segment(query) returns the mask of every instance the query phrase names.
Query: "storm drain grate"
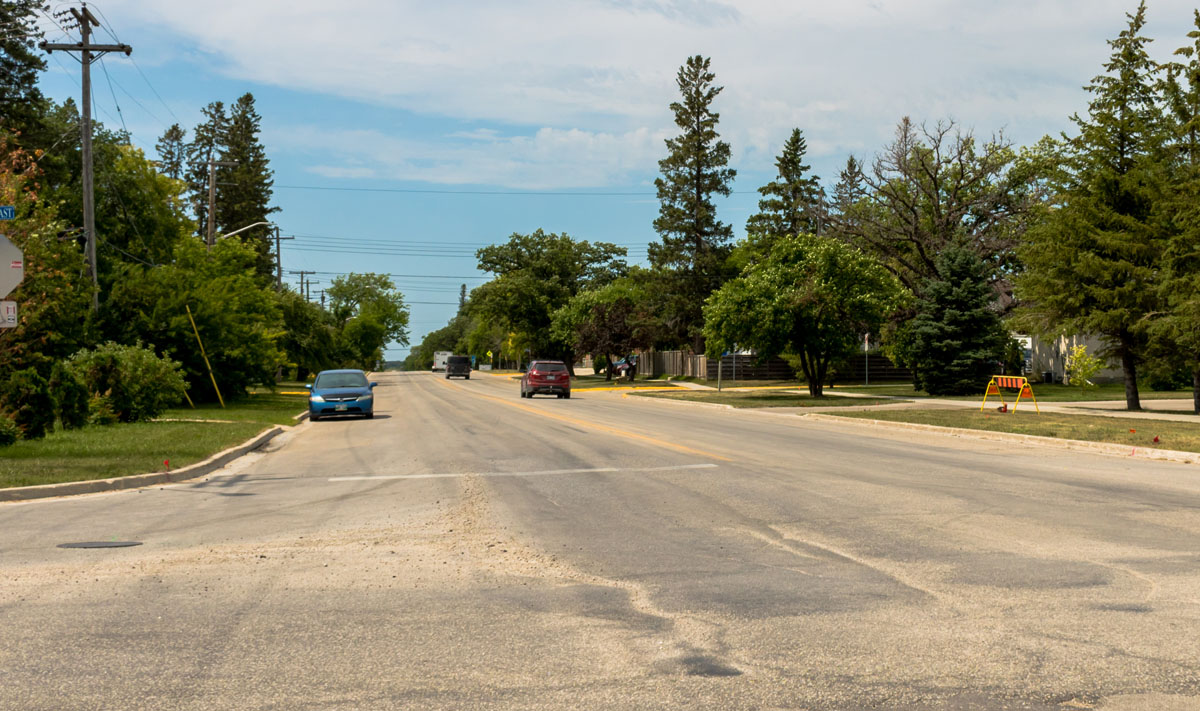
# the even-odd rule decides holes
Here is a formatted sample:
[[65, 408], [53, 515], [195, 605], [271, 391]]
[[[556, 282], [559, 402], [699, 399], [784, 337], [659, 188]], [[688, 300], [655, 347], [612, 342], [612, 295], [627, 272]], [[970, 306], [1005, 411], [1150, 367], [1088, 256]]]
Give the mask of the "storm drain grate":
[[63, 548], [83, 548], [87, 549], [96, 548], [112, 548], [129, 547], [143, 544], [137, 541], [88, 541], [90, 542], [61, 543], [56, 547]]

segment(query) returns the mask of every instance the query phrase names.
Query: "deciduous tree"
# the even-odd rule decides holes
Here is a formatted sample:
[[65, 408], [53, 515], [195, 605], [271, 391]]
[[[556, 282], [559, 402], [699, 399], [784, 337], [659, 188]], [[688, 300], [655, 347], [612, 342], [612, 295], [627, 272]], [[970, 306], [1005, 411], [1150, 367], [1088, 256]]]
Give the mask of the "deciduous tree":
[[903, 300], [905, 291], [877, 260], [856, 248], [836, 240], [811, 235], [783, 236], [775, 242], [766, 260], [752, 264], [710, 297], [704, 308], [705, 330], [710, 358], [735, 346], [753, 349], [761, 359], [787, 353], [798, 355], [812, 397], [822, 396], [829, 364], [854, 352], [864, 333], [874, 331]]

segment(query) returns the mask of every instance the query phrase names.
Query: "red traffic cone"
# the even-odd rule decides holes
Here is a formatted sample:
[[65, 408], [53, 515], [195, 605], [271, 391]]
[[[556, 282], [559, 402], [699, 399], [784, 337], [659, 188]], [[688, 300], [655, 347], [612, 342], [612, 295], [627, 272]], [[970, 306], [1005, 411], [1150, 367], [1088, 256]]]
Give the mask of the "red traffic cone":
[[1157, 435], [1153, 438], [1153, 442], [1155, 443], [1159, 443], [1160, 441], [1159, 435], [1158, 437]]
[[1008, 405], [1004, 404], [997, 408], [997, 412], [1005, 413], [1008, 411], [1007, 406]]

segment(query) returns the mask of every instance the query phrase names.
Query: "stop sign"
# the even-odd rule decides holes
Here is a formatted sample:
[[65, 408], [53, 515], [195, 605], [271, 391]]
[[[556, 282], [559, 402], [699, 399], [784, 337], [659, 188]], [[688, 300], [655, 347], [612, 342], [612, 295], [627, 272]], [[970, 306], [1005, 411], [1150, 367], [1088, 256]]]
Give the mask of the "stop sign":
[[0, 233], [0, 298], [6, 297], [22, 282], [24, 274], [23, 252], [17, 247], [4, 235]]

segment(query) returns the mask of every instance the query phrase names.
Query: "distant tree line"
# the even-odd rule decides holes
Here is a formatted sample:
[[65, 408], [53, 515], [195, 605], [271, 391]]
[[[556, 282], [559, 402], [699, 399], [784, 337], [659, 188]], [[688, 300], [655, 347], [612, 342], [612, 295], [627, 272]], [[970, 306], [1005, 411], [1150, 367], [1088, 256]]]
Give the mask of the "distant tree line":
[[994, 372], [1021, 369], [1022, 353], [1009, 332], [1022, 331], [1045, 337], [1092, 335], [1104, 343], [1101, 355], [1122, 366], [1128, 409], [1139, 409], [1138, 383], [1170, 388], [1191, 386], [1200, 409], [1200, 19], [1173, 61], [1161, 65], [1148, 58], [1144, 2], [1128, 18], [1101, 73], [1086, 88], [1092, 98], [1085, 114], [1070, 117], [1077, 131], [1018, 149], [1001, 132], [983, 139], [951, 120], [921, 123], [902, 117], [891, 142], [869, 161], [852, 155], [828, 190], [811, 173], [803, 130], [793, 129], [776, 161], [777, 177], [762, 187], [758, 211], [746, 221], [746, 237], [734, 244], [731, 226], [718, 219], [714, 198], [729, 195], [735, 171], [729, 167], [730, 146], [720, 139], [714, 104], [721, 92], [707, 57], [690, 56], [676, 74], [680, 98], [670, 104], [679, 133], [668, 140], [656, 185], [660, 206], [647, 268], [629, 267], [620, 248], [537, 231], [478, 251], [479, 267], [495, 277], [469, 293], [449, 326], [429, 334], [408, 359], [408, 367], [427, 367], [436, 349], [523, 360], [532, 357], [611, 357], [641, 348], [681, 348], [714, 356], [733, 347], [753, 349], [760, 358], [781, 355], [795, 363], [815, 396], [869, 333], [889, 357], [914, 371], [916, 387], [934, 394], [979, 392]]

